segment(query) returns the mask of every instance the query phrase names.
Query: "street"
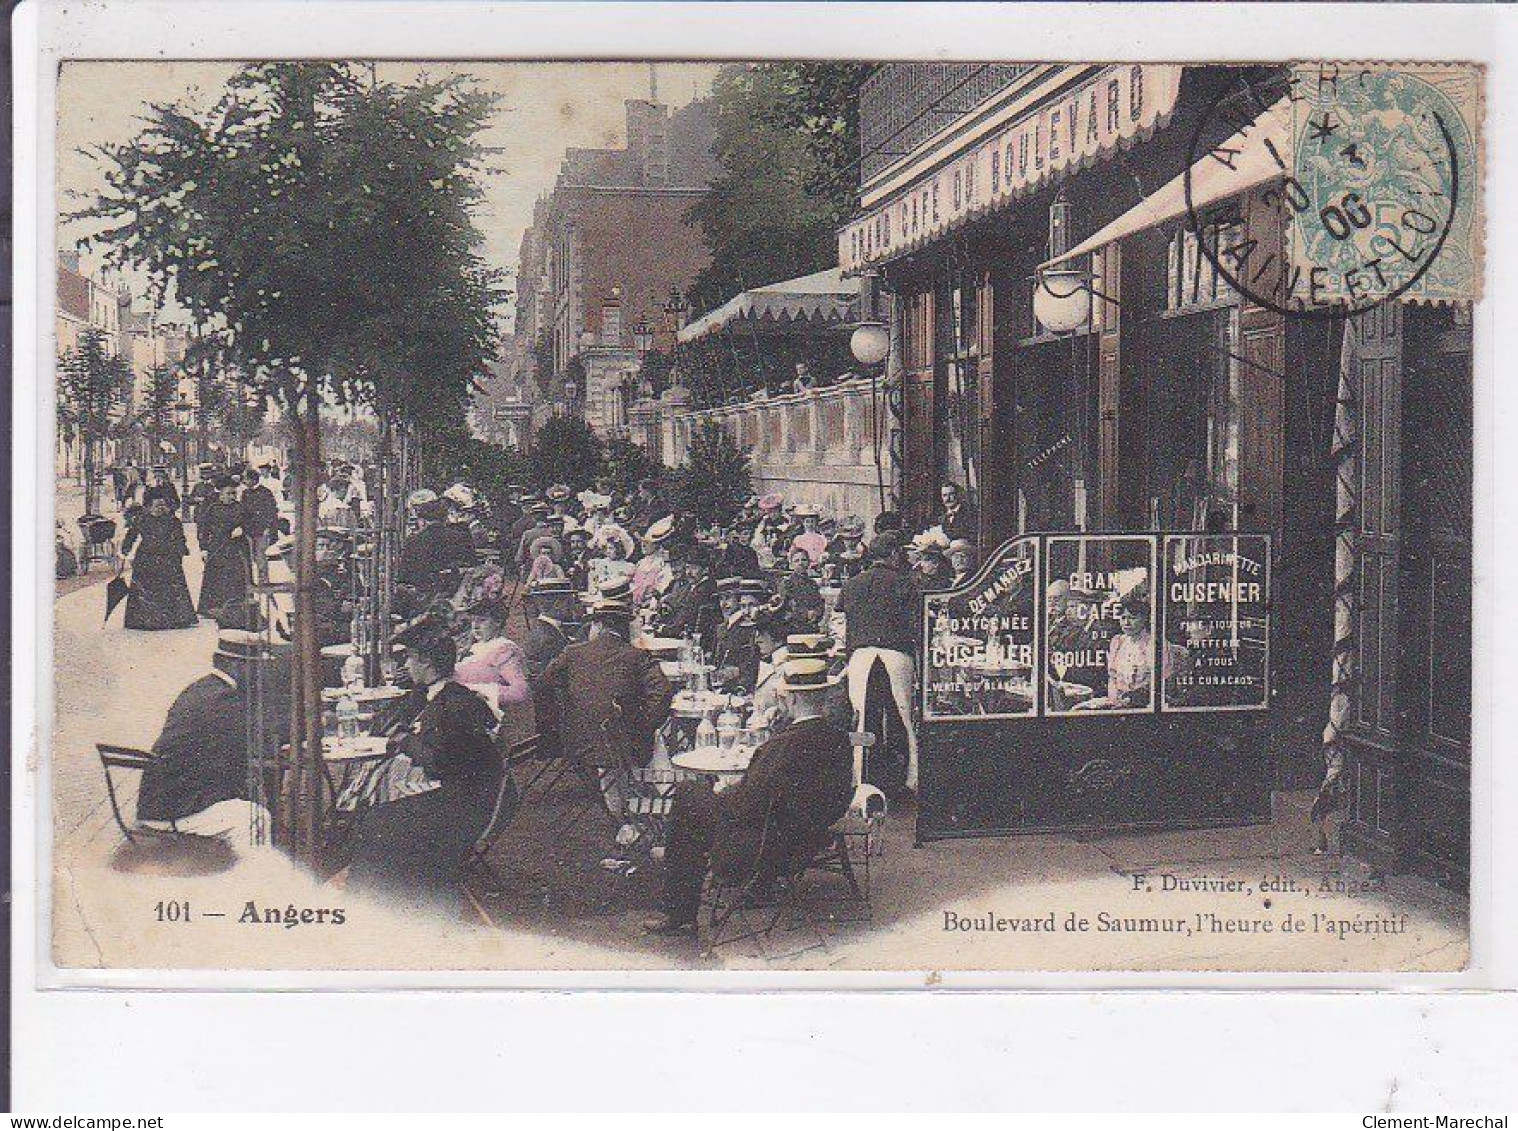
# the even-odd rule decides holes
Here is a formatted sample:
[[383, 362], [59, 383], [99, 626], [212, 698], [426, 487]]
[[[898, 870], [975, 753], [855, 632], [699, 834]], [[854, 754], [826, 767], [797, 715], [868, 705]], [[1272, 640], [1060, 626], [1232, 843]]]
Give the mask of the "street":
[[[408, 915], [365, 904], [304, 874], [275, 849], [199, 853], [129, 848], [112, 821], [95, 742], [150, 747], [175, 694], [210, 667], [214, 627], [148, 634], [101, 626], [102, 593], [91, 586], [56, 601], [56, 701], [69, 705], [55, 721], [51, 780], [54, 811], [54, 957], [59, 966], [118, 968], [520, 969], [817, 968], [840, 970], [969, 970], [994, 967], [1025, 970], [1452, 970], [1468, 957], [1463, 902], [1419, 878], [1373, 879], [1354, 862], [1308, 855], [1307, 794], [1279, 796], [1276, 821], [1258, 827], [1092, 837], [1051, 836], [949, 841], [913, 849], [910, 815], [888, 818], [885, 853], [874, 861], [871, 921], [829, 922], [841, 890], [833, 876], [817, 881], [815, 922], [726, 947], [645, 936], [637, 928], [658, 897], [658, 865], [622, 877], [598, 868], [611, 830], [598, 813], [562, 828], [562, 798], [528, 807], [498, 847], [494, 865], [508, 883], [485, 900], [494, 927]], [[343, 907], [344, 923], [270, 925], [265, 912]], [[199, 587], [199, 558], [192, 553], [187, 569], [192, 591]], [[129, 783], [122, 801], [129, 814], [136, 783]]]

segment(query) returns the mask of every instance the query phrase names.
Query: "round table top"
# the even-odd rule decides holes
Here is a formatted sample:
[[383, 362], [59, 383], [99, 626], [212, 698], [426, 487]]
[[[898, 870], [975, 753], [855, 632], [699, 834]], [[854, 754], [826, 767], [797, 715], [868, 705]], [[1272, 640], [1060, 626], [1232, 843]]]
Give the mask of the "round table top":
[[[381, 702], [400, 697], [406, 693], [406, 689], [390, 685], [383, 685], [372, 687], [358, 687], [352, 690], [352, 695], [357, 703]], [[324, 700], [335, 703], [341, 699], [345, 693], [345, 688], [324, 688], [322, 692]]]
[[677, 652], [684, 644], [684, 640], [680, 638], [669, 638], [646, 636], [641, 636], [636, 643], [636, 646], [651, 652]]
[[382, 758], [388, 755], [387, 739], [376, 736], [362, 735], [354, 738], [328, 737], [323, 739], [323, 757], [330, 762], [337, 762], [370, 760]]
[[694, 772], [710, 774], [740, 774], [746, 771], [754, 755], [754, 749], [746, 745], [736, 745], [726, 751], [722, 747], [706, 745], [672, 756], [670, 761], [675, 767]]

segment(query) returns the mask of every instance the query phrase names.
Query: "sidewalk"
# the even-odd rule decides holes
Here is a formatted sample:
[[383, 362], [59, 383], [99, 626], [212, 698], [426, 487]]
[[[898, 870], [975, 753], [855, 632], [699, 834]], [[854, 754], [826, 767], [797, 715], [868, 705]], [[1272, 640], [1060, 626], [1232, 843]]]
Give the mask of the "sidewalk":
[[[1429, 884], [1403, 876], [1378, 886], [1354, 863], [1310, 856], [1305, 795], [1280, 797], [1274, 823], [1250, 828], [1084, 838], [1053, 836], [951, 841], [913, 849], [910, 817], [899, 814], [889, 821], [885, 855], [874, 862], [873, 920], [777, 936], [764, 947], [738, 945], [710, 953], [689, 940], [642, 936], [636, 924], [657, 904], [658, 866], [625, 877], [599, 870], [611, 828], [597, 816], [563, 829], [553, 802], [524, 812], [502, 842], [495, 864], [509, 884], [488, 906], [499, 929], [397, 914], [317, 883], [272, 849], [193, 859], [128, 850], [110, 818], [95, 741], [150, 746], [176, 693], [210, 667], [214, 626], [155, 634], [100, 627], [99, 594], [83, 590], [56, 602], [57, 718], [50, 777], [56, 821], [54, 876], [55, 956], [60, 965], [105, 967], [513, 970], [723, 968], [866, 970], [1451, 970], [1462, 966], [1468, 953], [1464, 901]], [[343, 907], [345, 924], [290, 928], [238, 921], [251, 905], [255, 911]], [[192, 922], [159, 922], [156, 907], [170, 900], [190, 905]], [[1334, 933], [1282, 931], [1283, 918], [1311, 922], [1315, 914]], [[198, 587], [199, 556], [189, 558], [191, 589]], [[1088, 921], [1083, 932], [1063, 929], [1071, 917]], [[1388, 933], [1363, 933], [1378, 922]]]

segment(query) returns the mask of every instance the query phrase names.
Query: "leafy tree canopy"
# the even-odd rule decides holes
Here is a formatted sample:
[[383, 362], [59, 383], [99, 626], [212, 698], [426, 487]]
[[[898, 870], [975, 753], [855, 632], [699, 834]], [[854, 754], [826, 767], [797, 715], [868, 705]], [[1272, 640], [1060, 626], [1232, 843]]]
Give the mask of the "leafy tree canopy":
[[767, 62], [724, 65], [714, 81], [712, 96], [716, 127], [715, 149], [720, 171], [709, 193], [691, 209], [690, 218], [703, 229], [712, 252], [712, 263], [697, 276], [690, 289], [696, 310], [710, 310], [745, 289], [836, 265], [836, 229], [854, 209], [859, 151], [858, 88], [869, 69], [869, 64], [828, 62]]
[[155, 105], [142, 132], [130, 142], [99, 149], [107, 187], [81, 215], [104, 222], [108, 262], [146, 269], [160, 298], [168, 293], [189, 310], [221, 364], [291, 408], [327, 394], [342, 402], [369, 401], [422, 422], [461, 415], [474, 380], [496, 348], [493, 308], [505, 297], [481, 259], [473, 212], [478, 200], [476, 138], [494, 102], [461, 79], [401, 86], [382, 82], [351, 64], [300, 62], [249, 65], [237, 73], [210, 112]]
[[669, 499], [679, 512], [691, 515], [699, 524], [706, 525], [731, 518], [752, 493], [749, 457], [716, 421], [704, 420], [693, 434], [685, 462], [673, 474]]

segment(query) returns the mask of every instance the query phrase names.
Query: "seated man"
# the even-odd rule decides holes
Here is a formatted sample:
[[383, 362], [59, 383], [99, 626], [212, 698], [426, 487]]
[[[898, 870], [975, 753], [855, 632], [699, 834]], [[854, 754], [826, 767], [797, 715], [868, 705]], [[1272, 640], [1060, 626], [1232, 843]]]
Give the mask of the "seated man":
[[441, 910], [457, 910], [458, 886], [467, 853], [490, 822], [501, 786], [504, 765], [492, 736], [495, 718], [483, 699], [452, 678], [456, 661], [456, 647], [448, 635], [423, 632], [402, 641], [412, 688], [380, 725], [394, 754], [403, 754], [437, 786], [380, 803], [368, 811], [360, 824], [347, 884], [349, 891], [388, 893], [414, 905], [432, 904]]
[[789, 704], [790, 724], [760, 747], [739, 783], [718, 794], [710, 783], [685, 783], [677, 788], [671, 809], [662, 912], [644, 921], [644, 930], [657, 934], [693, 933], [704, 879], [708, 869], [726, 882], [741, 883], [753, 879], [758, 891], [787, 872], [793, 860], [818, 850], [825, 832], [845, 814], [853, 792], [852, 755], [847, 733], [824, 718], [828, 689], [838, 682], [821, 659], [805, 658], [785, 660], [781, 690]]
[[[211, 672], [189, 684], [173, 702], [152, 752], [158, 757], [143, 773], [137, 804], [137, 820], [143, 825], [199, 835], [234, 837], [251, 842], [250, 832], [268, 829], [268, 813], [251, 798], [249, 764], [256, 757], [271, 768], [289, 731], [289, 646], [268, 644], [241, 630], [225, 630], [220, 634]], [[256, 700], [248, 691], [253, 664], [263, 664], [260, 695]], [[261, 749], [250, 748], [250, 737], [262, 733]]]
[[[625, 579], [602, 589], [590, 608], [591, 630], [588, 641], [569, 645], [547, 667], [533, 694], [538, 731], [564, 755], [597, 780], [608, 810], [620, 820], [629, 769], [646, 767], [654, 754], [654, 736], [667, 717], [674, 691], [654, 655], [629, 643], [632, 606], [629, 584]], [[618, 842], [625, 847], [636, 837], [636, 830], [626, 826], [619, 830]]]

